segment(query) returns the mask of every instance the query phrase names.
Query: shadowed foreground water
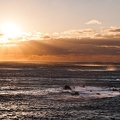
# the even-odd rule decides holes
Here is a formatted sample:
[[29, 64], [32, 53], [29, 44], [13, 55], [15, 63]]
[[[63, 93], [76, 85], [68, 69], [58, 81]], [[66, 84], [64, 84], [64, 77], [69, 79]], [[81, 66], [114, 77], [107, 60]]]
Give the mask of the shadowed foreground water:
[[100, 88], [111, 89], [109, 94], [113, 93], [112, 88], [120, 89], [120, 64], [102, 64], [98, 65], [94, 64], [66, 63], [61, 63], [57, 64], [53, 63], [48, 64], [26, 63], [8, 63], [0, 63], [0, 119], [5, 120], [39, 120], [43, 119], [48, 120], [46, 119], [59, 120], [120, 120], [120, 99], [119, 90], [117, 95], [113, 97], [111, 96], [100, 97], [101, 94], [96, 97], [85, 97], [81, 95], [77, 96], [73, 96], [68, 92], [64, 93], [62, 88], [66, 85], [70, 85], [73, 89], [77, 86], [77, 90], [83, 87], [83, 84], [87, 88], [88, 86], [92, 88], [96, 87]]

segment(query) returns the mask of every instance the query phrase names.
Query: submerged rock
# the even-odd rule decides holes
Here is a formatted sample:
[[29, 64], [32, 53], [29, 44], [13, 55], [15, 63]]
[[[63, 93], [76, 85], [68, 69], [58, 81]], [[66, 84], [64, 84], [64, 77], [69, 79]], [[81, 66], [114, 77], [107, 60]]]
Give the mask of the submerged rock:
[[83, 88], [85, 88], [85, 85], [82, 85]]
[[89, 91], [92, 92], [92, 90]]
[[96, 95], [100, 95], [100, 93], [96, 93]]
[[66, 85], [65, 85], [63, 89], [66, 90], [72, 90], [70, 86]]

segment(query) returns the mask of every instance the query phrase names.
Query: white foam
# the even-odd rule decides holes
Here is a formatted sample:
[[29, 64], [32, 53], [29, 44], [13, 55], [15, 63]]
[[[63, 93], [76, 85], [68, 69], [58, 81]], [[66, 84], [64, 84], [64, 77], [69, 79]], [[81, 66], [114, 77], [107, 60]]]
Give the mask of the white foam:
[[[6, 94], [9, 95], [7, 94], [12, 95], [22, 94], [27, 95], [46, 95], [50, 93], [56, 93], [60, 92], [60, 89], [52, 88], [48, 88], [46, 89], [42, 89], [28, 90], [6, 90], [8, 89], [4, 90], [1, 89], [0, 94], [0, 95], [5, 94]], [[6, 87], [4, 88], [8, 88], [10, 87]]]
[[106, 97], [114, 97], [118, 95], [120, 95], [120, 92], [118, 91], [113, 91], [112, 88], [97, 87], [87, 86], [85, 87], [75, 86], [73, 90], [74, 91], [75, 91], [79, 92], [80, 96], [85, 97], [97, 97], [101, 98]]
[[72, 93], [77, 92], [80, 94], [76, 96], [73, 96], [74, 97], [81, 98], [79, 97], [86, 98], [99, 98], [110, 97], [114, 97], [118, 95], [120, 95], [120, 92], [118, 91], [113, 91], [113, 88], [96, 87], [90, 86], [82, 87], [80, 86], [71, 86], [72, 90], [63, 90], [63, 88], [51, 88], [43, 89], [27, 90], [2, 90], [1, 88], [0, 95], [4, 94], [11, 95], [23, 94], [24, 95], [46, 95], [50, 93], [57, 94], [59, 96], [61, 96], [61, 92], [64, 97], [66, 96], [67, 97], [72, 97], [72, 94]]

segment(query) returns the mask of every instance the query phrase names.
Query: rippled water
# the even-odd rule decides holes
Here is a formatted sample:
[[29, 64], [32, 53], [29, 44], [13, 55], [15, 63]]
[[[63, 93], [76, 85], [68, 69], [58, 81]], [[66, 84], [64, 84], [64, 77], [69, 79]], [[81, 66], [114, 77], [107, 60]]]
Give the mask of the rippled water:
[[[0, 119], [7, 120], [5, 119], [32, 120], [51, 119], [56, 120], [60, 119], [69, 120], [85, 120], [90, 119], [95, 120], [99, 119], [100, 120], [120, 120], [120, 91], [119, 93], [120, 87], [120, 64], [93, 64], [71, 63], [25, 63], [5, 62], [1, 62], [0, 65]], [[70, 91], [63, 90], [65, 85], [68, 85], [73, 89]], [[78, 96], [71, 94], [76, 90], [79, 94]]]

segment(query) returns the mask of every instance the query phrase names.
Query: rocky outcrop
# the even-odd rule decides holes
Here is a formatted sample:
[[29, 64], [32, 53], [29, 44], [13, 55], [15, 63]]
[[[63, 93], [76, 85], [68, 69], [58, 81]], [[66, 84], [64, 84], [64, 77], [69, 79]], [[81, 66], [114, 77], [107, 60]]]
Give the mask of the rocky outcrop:
[[72, 90], [70, 86], [66, 85], [65, 85], [63, 89], [66, 90]]

